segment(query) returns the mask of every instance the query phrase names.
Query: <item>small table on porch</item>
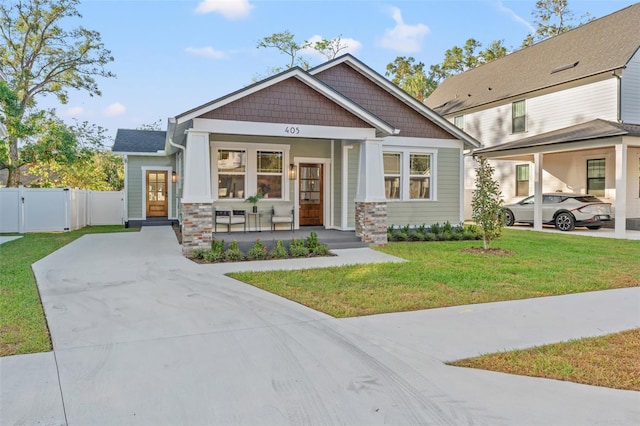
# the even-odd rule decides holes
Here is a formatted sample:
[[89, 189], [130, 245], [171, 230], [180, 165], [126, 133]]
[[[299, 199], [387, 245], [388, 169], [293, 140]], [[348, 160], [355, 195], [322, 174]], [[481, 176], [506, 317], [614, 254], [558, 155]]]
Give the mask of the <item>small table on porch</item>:
[[254, 232], [255, 231], [261, 232], [261, 219], [262, 215], [266, 212], [260, 212], [247, 211], [246, 213], [249, 219], [248, 222], [248, 231], [251, 232], [251, 221], [253, 217], [254, 228]]

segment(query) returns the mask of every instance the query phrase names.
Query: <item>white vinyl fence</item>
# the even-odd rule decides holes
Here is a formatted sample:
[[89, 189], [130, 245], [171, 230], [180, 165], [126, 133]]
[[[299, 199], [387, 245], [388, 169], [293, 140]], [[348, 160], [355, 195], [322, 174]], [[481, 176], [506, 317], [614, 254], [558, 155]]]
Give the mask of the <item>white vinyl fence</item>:
[[68, 231], [90, 225], [112, 225], [124, 223], [124, 191], [95, 191], [65, 188], [0, 188], [0, 233], [19, 233], [49, 231]]

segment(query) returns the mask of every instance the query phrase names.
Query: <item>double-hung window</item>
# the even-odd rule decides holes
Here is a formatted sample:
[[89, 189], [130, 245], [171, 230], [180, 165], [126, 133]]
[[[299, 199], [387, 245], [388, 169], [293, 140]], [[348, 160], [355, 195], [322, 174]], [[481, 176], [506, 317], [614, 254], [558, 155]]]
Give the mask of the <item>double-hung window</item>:
[[283, 172], [283, 151], [258, 151], [257, 153], [257, 165], [256, 169], [257, 175], [257, 187], [256, 191], [261, 193], [268, 198], [282, 198]]
[[385, 197], [388, 199], [401, 199], [401, 165], [402, 157], [401, 153], [384, 152], [383, 156], [385, 189]]
[[434, 154], [430, 152], [414, 152], [410, 149], [401, 149], [398, 151], [383, 152], [385, 194], [385, 198], [389, 200], [430, 200], [434, 199], [434, 185], [432, 172], [434, 167]]
[[426, 154], [410, 153], [409, 156], [410, 169], [409, 182], [409, 199], [429, 199], [431, 194], [430, 188], [431, 172], [431, 154]]
[[462, 115], [454, 117], [454, 125], [460, 129], [464, 130], [464, 115]]
[[242, 150], [220, 149], [217, 156], [218, 180], [218, 198], [227, 199], [231, 199], [235, 198], [240, 199], [244, 198], [245, 194], [246, 161], [247, 159], [246, 151]]
[[520, 133], [526, 131], [526, 107], [525, 100], [520, 100], [512, 103], [512, 133]]
[[516, 165], [516, 196], [529, 196], [529, 173], [530, 169], [528, 164], [523, 164], [519, 165]]
[[591, 159], [587, 161], [587, 193], [591, 195], [603, 197], [605, 196], [605, 159]]

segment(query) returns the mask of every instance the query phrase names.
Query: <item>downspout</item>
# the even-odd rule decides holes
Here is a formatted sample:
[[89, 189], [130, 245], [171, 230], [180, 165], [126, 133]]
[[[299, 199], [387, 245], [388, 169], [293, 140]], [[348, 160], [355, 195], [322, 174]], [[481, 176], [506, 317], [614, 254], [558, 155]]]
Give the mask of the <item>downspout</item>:
[[[183, 175], [185, 173], [185, 169], [184, 164], [186, 156], [186, 149], [184, 146], [177, 144], [173, 141], [173, 135], [175, 131], [175, 127], [177, 121], [175, 117], [170, 117], [168, 120], [168, 127], [167, 132], [169, 145], [175, 148], [182, 150], [182, 165], [181, 170]], [[178, 205], [178, 200], [176, 196], [175, 212], [180, 224], [182, 223], [181, 216], [181, 210]], [[179, 195], [182, 196], [182, 193]], [[176, 166], [177, 169], [177, 163]], [[177, 196], [177, 190], [176, 193]]]
[[622, 91], [622, 82], [621, 75], [619, 75], [617, 70], [614, 70], [611, 74], [617, 78], [617, 94], [618, 92], [617, 101], [617, 120], [618, 124], [623, 122], [621, 117]]

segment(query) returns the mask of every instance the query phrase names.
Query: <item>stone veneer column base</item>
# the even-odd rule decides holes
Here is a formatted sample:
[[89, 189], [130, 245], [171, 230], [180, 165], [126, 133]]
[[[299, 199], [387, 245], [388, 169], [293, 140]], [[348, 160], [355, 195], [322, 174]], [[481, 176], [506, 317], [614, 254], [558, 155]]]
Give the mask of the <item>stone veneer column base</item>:
[[210, 249], [211, 247], [213, 224], [213, 210], [212, 203], [182, 203], [182, 252], [184, 256], [188, 256], [195, 249]]
[[363, 242], [370, 243], [378, 246], [387, 244], [387, 202], [355, 202], [355, 209], [356, 235], [360, 237]]

